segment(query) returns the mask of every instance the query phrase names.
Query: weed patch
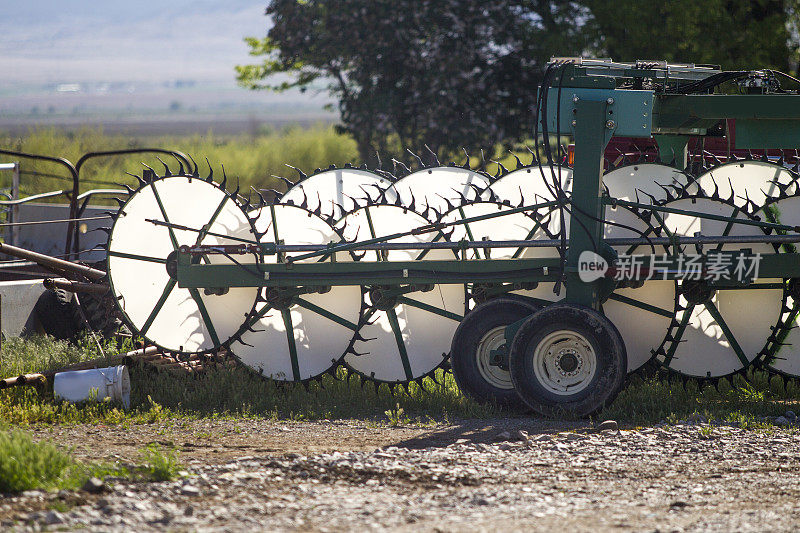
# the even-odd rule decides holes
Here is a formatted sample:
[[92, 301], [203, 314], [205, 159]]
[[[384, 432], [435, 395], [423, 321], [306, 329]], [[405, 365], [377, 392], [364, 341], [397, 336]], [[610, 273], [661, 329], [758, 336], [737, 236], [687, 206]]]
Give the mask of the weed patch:
[[30, 435], [21, 431], [9, 431], [0, 433], [0, 492], [20, 492], [25, 490], [59, 488], [70, 485], [73, 480], [70, 470], [74, 468], [75, 463], [71, 456], [49, 442], [35, 442]]

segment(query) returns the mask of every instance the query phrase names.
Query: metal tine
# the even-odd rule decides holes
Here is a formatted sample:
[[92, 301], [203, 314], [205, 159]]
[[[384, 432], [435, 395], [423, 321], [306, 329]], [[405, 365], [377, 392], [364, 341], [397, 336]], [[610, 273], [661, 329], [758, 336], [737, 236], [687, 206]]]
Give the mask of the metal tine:
[[714, 186], [714, 191], [712, 195], [710, 197], [715, 199], [719, 199], [721, 198], [719, 194], [719, 188], [717, 183], [716, 180], [713, 175], [710, 177]]
[[125, 174], [126, 174], [137, 179], [141, 187], [147, 184], [147, 182], [140, 176], [126, 171]]
[[[669, 188], [671, 185], [666, 186], [658, 182], [654, 181], [655, 184], [663, 190], [664, 190], [667, 195], [666, 201], [671, 201], [677, 198], [672, 194], [672, 193]], [[655, 198], [651, 195], [647, 195], [652, 199], [653, 203], [656, 203]], [[679, 193], [678, 197], [682, 196]]]
[[220, 184], [220, 188], [224, 190], [226, 190], [227, 180], [227, 176], [225, 170], [224, 165], [221, 165], [222, 172], [223, 176], [222, 182]]
[[[423, 214], [422, 213], [423, 218], [430, 220], [441, 220], [444, 214], [440, 212], [434, 208], [429, 204], [428, 204]], [[433, 217], [431, 217], [431, 212], [433, 213]]]
[[486, 189], [482, 189], [475, 184], [473, 183], [467, 183], [468, 187], [472, 189], [475, 193], [476, 198], [474, 199], [476, 200], [480, 199], [480, 197], [484, 191]]
[[517, 165], [515, 170], [520, 170], [518, 169], [524, 168], [525, 165], [523, 164], [521, 160], [517, 155], [517, 154], [510, 150], [507, 151], [515, 158], [516, 162]]
[[532, 158], [531, 163], [527, 166], [533, 166], [538, 164], [538, 158], [535, 152], [528, 146], [526, 146], [526, 148], [530, 154]]
[[407, 147], [406, 150], [412, 157], [416, 159], [421, 169], [422, 168], [427, 168], [422, 159], [422, 158], [409, 149]]
[[115, 185], [122, 187], [126, 190], [127, 194], [129, 195], [134, 193], [134, 189], [132, 189], [129, 185], [120, 183], [119, 183]]
[[199, 178], [199, 171], [198, 166], [196, 162], [190, 154], [186, 154], [191, 162], [194, 166], [194, 169], [190, 171], [192, 177]]
[[282, 181], [286, 184], [287, 188], [287, 190], [292, 188], [295, 184], [296, 183], [292, 182], [286, 178], [279, 176], [275, 175], [271, 175], [271, 177], [278, 179]]
[[730, 177], [728, 179], [731, 192], [729, 198], [726, 200], [731, 203], [734, 203], [735, 197], [735, 191], [734, 191]]
[[714, 163], [715, 166], [719, 166], [723, 164], [721, 161], [714, 153], [704, 150], [703, 152], [705, 156], [711, 158]]
[[367, 338], [362, 336], [360, 330], [360, 329], [354, 334], [353, 339], [354, 341], [363, 342], [367, 342], [372, 341], [377, 339], [377, 337], [371, 338]]
[[251, 205], [250, 193], [249, 195], [248, 193], [247, 197], [242, 196], [242, 198], [245, 198], [245, 201], [241, 203], [241, 208], [246, 212], [250, 209]]
[[288, 164], [284, 165], [290, 168], [291, 168], [297, 172], [298, 172], [299, 176], [300, 176], [299, 181], [302, 181], [308, 177], [303, 171], [298, 168]]
[[463, 151], [466, 157], [466, 159], [462, 167], [463, 168], [468, 170], [472, 170], [471, 164], [470, 160], [471, 160], [470, 156], [466, 148], [462, 147], [462, 151]]
[[264, 197], [261, 192], [251, 185], [250, 188], [259, 198], [259, 206], [257, 207], [262, 207], [266, 205], [266, 201]]
[[392, 182], [397, 181], [397, 177], [395, 175], [388, 171], [380, 169], [374, 169], [373, 172], [386, 179]]
[[392, 158], [392, 160], [391, 160], [393, 164], [395, 175], [397, 172], [397, 167], [399, 166], [406, 175], [411, 173], [411, 170], [402, 162], [396, 159]]
[[[416, 200], [413, 191], [409, 189], [409, 193], [411, 196], [411, 201], [407, 209], [416, 212]], [[399, 200], [399, 196], [398, 194], [398, 198]]]
[[450, 202], [451, 201], [447, 198], [438, 193], [435, 194], [440, 197], [443, 201], [444, 200], [447, 205], [447, 209], [446, 212], [452, 211], [456, 206]]
[[[155, 177], [154, 179], [160, 179], [157, 172], [151, 167], [148, 165], [144, 163], [142, 163], [142, 164], [146, 169], [151, 171]], [[145, 183], [147, 183], [146, 180]]]
[[212, 182], [214, 176], [213, 169], [208, 158], [206, 156], [205, 160], [207, 164], [209, 171], [208, 176], [204, 179], [208, 182]]
[[495, 175], [493, 177], [496, 179], [498, 179], [509, 172], [499, 161], [494, 160], [490, 161], [495, 164], [496, 164], [497, 168]]
[[430, 153], [436, 166], [441, 166], [441, 164], [436, 153], [426, 144], [424, 144], [424, 148]]
[[240, 183], [238, 175], [237, 174], [236, 181], [236, 187], [232, 194], [229, 195], [234, 199], [237, 198], [240, 190]]
[[377, 200], [380, 201], [381, 198], [385, 198], [385, 189], [376, 184], [372, 183], [364, 184], [359, 185], [359, 186], [366, 196], [367, 203], [372, 200], [372, 195], [365, 188], [365, 186], [370, 187], [375, 187], [378, 192], [377, 196], [378, 196]]
[[174, 159], [178, 162], [179, 166], [179, 175], [184, 175], [185, 173], [184, 167], [182, 161], [174, 154], [172, 154]]
[[164, 170], [165, 173], [163, 177], [169, 177], [173, 176], [170, 169], [166, 163], [158, 156], [155, 156], [158, 161], [164, 166], [165, 172]]
[[238, 338], [234, 341], [237, 342], [238, 342], [246, 346], [253, 348], [255, 348], [255, 346], [244, 341], [240, 338]]

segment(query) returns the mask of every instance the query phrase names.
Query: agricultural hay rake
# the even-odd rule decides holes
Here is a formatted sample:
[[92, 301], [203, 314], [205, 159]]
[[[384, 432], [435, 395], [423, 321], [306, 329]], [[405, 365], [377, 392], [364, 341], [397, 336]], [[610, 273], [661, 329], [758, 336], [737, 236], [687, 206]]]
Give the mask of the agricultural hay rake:
[[[346, 166], [304, 174], [274, 201], [253, 203], [214, 181], [213, 170], [202, 178], [197, 164], [145, 177], [119, 208], [108, 241], [108, 281], [132, 330], [167, 351], [202, 354], [224, 348], [261, 375], [284, 382], [309, 382], [342, 365], [369, 382], [406, 385], [450, 366], [461, 391], [478, 401], [527, 406], [545, 416], [589, 416], [614, 399], [630, 373], [653, 363], [687, 379], [716, 381], [758, 365], [789, 378], [800, 376], [800, 345], [795, 324], [800, 306], [800, 194], [796, 146], [800, 146], [800, 95], [781, 86], [799, 81], [775, 71], [722, 71], [715, 67], [651, 62], [626, 63], [570, 58], [550, 62], [538, 94], [538, 116], [529, 163], [516, 156], [516, 168], [491, 175], [466, 163], [442, 165], [433, 152], [417, 155], [412, 169], [396, 161], [393, 172]], [[656, 140], [656, 157], [622, 158], [605, 168], [606, 146], [613, 137]], [[735, 152], [689, 155], [689, 140], [727, 134], [731, 120], [736, 124]], [[574, 137], [574, 150], [568, 158], [558, 142], [565, 134]]]

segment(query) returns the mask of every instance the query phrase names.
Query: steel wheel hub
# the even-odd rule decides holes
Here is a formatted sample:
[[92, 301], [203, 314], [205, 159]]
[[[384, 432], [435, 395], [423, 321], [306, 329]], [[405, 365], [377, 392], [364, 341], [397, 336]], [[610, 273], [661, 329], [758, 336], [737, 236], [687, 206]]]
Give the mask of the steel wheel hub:
[[542, 386], [549, 392], [560, 395], [565, 395], [577, 393], [587, 387], [595, 374], [597, 365], [595, 352], [588, 340], [582, 335], [574, 331], [568, 330], [558, 330], [544, 337], [536, 347], [533, 356], [533, 366], [535, 374]]
[[513, 385], [509, 371], [498, 366], [494, 361], [493, 353], [506, 344], [505, 333], [505, 326], [499, 326], [489, 331], [481, 340], [477, 348], [476, 355], [478, 369], [482, 378], [495, 387], [508, 390], [513, 389]]

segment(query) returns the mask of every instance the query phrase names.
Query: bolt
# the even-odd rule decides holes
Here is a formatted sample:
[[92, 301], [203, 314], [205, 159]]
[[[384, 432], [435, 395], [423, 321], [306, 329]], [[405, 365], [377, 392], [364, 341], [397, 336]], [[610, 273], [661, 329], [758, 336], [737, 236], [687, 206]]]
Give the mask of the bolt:
[[607, 104], [610, 105], [614, 104], [614, 99], [612, 98], [608, 98], [607, 100]]
[[611, 120], [610, 120], [606, 122], [606, 127], [609, 129], [613, 129], [617, 126], [616, 125], [615, 121]]
[[577, 95], [573, 95], [573, 102], [576, 103], [579, 101], [579, 97], [578, 99]]
[[572, 120], [571, 123], [572, 126], [576, 126], [577, 122], [576, 120]]

